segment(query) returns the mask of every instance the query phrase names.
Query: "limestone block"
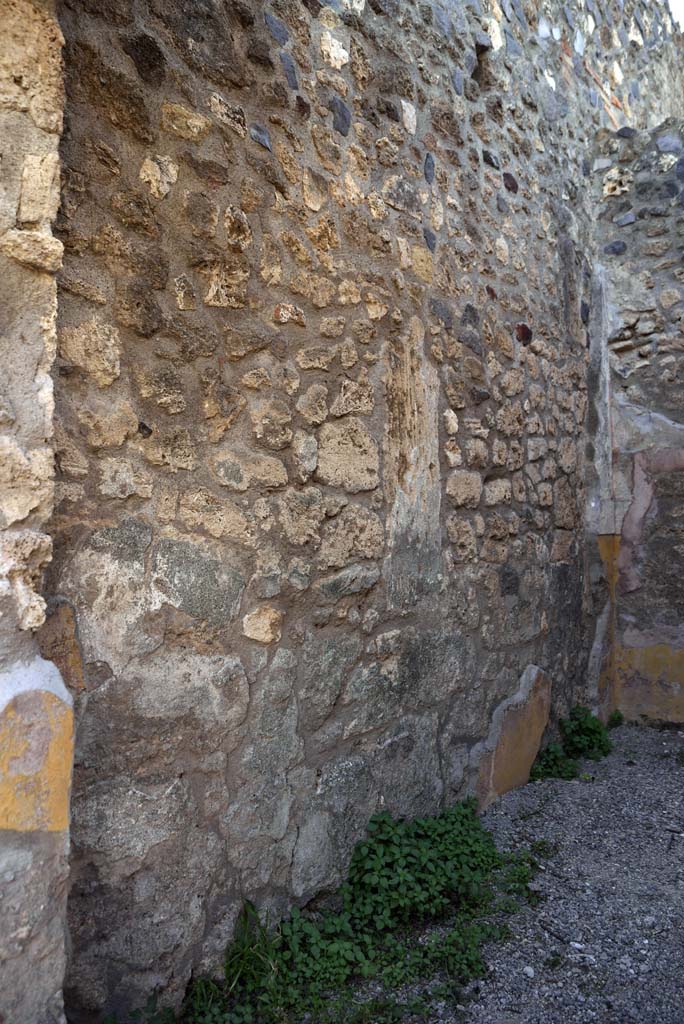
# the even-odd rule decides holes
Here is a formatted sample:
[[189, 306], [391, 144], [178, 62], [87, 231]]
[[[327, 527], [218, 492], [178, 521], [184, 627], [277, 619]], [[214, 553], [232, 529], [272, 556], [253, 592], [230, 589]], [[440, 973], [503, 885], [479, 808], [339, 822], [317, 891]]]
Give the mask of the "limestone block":
[[208, 134], [212, 127], [212, 122], [207, 118], [178, 104], [163, 102], [161, 112], [161, 125], [163, 130], [168, 131], [184, 139], [195, 142], [199, 142]]
[[280, 640], [283, 615], [278, 609], [270, 606], [264, 606], [246, 615], [243, 620], [243, 633], [248, 637], [261, 643], [268, 644]]
[[461, 507], [476, 508], [479, 503], [482, 491], [482, 478], [478, 472], [463, 470], [456, 470], [448, 477], [446, 489], [447, 494], [455, 505]]
[[371, 490], [378, 486], [379, 455], [377, 445], [363, 423], [355, 417], [349, 417], [340, 422], [324, 424], [320, 431], [318, 464], [315, 476], [323, 482], [341, 488], [353, 493], [365, 490]]
[[379, 558], [383, 551], [384, 534], [382, 522], [376, 514], [360, 505], [349, 505], [325, 528], [319, 556], [319, 564], [324, 568], [334, 568], [343, 567], [357, 558]]
[[509, 480], [497, 478], [484, 483], [484, 499], [485, 505], [490, 506], [501, 504], [510, 504], [511, 500], [511, 484]]
[[62, 123], [63, 91], [61, 48], [64, 41], [58, 24], [46, 4], [44, 9], [29, 0], [15, 0], [10, 4], [3, 7], [2, 53], [0, 57], [0, 92], [2, 108], [28, 114], [32, 124], [46, 132], [56, 133], [61, 131]]
[[224, 537], [239, 544], [249, 545], [253, 540], [252, 529], [248, 519], [233, 502], [214, 494], [205, 487], [184, 492], [181, 497], [179, 513], [181, 519], [189, 528], [200, 527], [216, 538]]
[[24, 452], [13, 437], [3, 435], [0, 439], [0, 527], [6, 527], [26, 519], [31, 512], [47, 502], [52, 497], [52, 462], [51, 453], [46, 449], [40, 449]]
[[59, 155], [54, 152], [40, 155], [30, 154], [25, 158], [22, 175], [18, 222], [23, 225], [41, 225], [51, 222], [56, 215], [59, 205]]
[[319, 425], [328, 417], [328, 408], [326, 400], [328, 395], [328, 389], [324, 385], [314, 384], [303, 393], [299, 398], [296, 404], [297, 410], [308, 423], [315, 425]]
[[322, 57], [330, 66], [337, 70], [341, 69], [349, 60], [349, 53], [339, 40], [335, 39], [329, 31], [324, 31], [322, 35], [320, 44]]
[[271, 489], [284, 486], [288, 480], [286, 468], [280, 459], [258, 453], [239, 452], [231, 450], [220, 450], [212, 463], [212, 471], [221, 485], [233, 491], [243, 492], [254, 486]]
[[168, 195], [172, 185], [176, 182], [178, 174], [178, 167], [169, 156], [155, 155], [155, 158], [146, 158], [142, 163], [139, 174], [140, 179], [147, 184], [153, 198], [162, 199]]
[[127, 439], [135, 434], [138, 428], [138, 419], [132, 406], [128, 401], [123, 401], [116, 405], [102, 401], [93, 402], [90, 408], [80, 409], [78, 413], [79, 421], [85, 433], [87, 442], [94, 448], [121, 447]]
[[474, 749], [473, 756], [480, 759], [477, 786], [477, 795], [479, 806], [484, 809], [504, 793], [527, 783], [530, 770], [539, 750], [542, 738], [548, 723], [551, 698], [551, 682], [538, 666], [529, 665], [523, 674], [517, 691], [498, 706], [494, 713], [489, 734], [485, 740]]
[[13, 530], [0, 534], [0, 591], [7, 589], [13, 601], [15, 618], [20, 630], [36, 629], [44, 621], [45, 601], [37, 591], [42, 569], [51, 557], [52, 547], [50, 538], [44, 534], [31, 530]]
[[51, 235], [41, 231], [10, 229], [0, 240], [0, 251], [14, 259], [18, 262], [34, 269], [49, 272], [54, 272], [60, 269], [62, 262], [63, 247], [62, 243]]
[[94, 318], [73, 328], [65, 328], [60, 332], [59, 343], [60, 354], [64, 360], [89, 374], [100, 388], [108, 387], [120, 374], [120, 342], [118, 330], [112, 325], [101, 323]]

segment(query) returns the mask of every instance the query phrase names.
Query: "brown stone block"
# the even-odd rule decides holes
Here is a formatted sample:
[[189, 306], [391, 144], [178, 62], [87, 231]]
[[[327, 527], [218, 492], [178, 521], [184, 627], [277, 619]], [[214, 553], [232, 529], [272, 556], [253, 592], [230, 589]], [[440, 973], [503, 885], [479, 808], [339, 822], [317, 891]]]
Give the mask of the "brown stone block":
[[499, 705], [493, 715], [492, 724], [488, 737], [480, 746], [481, 752], [477, 785], [477, 797], [480, 808], [484, 809], [504, 793], [528, 783], [530, 770], [539, 750], [542, 738], [548, 723], [551, 697], [551, 683], [543, 671], [534, 665], [529, 665], [523, 674], [517, 692]]
[[61, 603], [50, 610], [38, 634], [39, 647], [43, 657], [55, 663], [59, 669], [66, 685], [73, 694], [84, 691], [86, 687], [82, 656], [77, 634], [76, 616], [73, 608], [68, 603]]

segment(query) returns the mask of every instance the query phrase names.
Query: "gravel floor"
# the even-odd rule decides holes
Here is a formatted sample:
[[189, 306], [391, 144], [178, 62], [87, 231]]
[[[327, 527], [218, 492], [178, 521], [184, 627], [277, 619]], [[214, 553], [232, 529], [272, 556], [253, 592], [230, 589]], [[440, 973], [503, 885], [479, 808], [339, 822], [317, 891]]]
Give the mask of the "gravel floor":
[[483, 817], [501, 847], [513, 848], [545, 841], [553, 850], [533, 883], [543, 900], [537, 907], [524, 909], [510, 918], [511, 940], [488, 948], [487, 959], [492, 971], [486, 980], [471, 985], [462, 1010], [435, 1019], [475, 1024], [684, 1024], [684, 732], [624, 726], [612, 732], [614, 752], [600, 763], [583, 762], [583, 778], [570, 782], [547, 780], [508, 794]]

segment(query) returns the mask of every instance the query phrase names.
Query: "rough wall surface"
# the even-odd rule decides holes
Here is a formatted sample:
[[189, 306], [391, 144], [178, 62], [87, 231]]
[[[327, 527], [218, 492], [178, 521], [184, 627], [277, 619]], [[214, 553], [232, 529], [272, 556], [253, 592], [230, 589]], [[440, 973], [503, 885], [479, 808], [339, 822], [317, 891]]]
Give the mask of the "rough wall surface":
[[61, 988], [66, 959], [65, 948], [69, 794], [73, 748], [72, 701], [55, 666], [39, 657], [34, 631], [44, 620], [45, 602], [40, 593], [41, 572], [51, 553], [51, 541], [45, 530], [52, 508], [53, 486], [52, 416], [54, 391], [50, 372], [56, 348], [56, 271], [61, 263], [62, 244], [50, 232], [59, 202], [59, 146], [63, 101], [61, 33], [50, 4], [23, 0], [1, 0], [0, 11], [0, 389], [0, 1020], [13, 1024], [55, 1024], [63, 1020]]
[[208, 2], [64, 0], [60, 16], [67, 43], [67, 116], [60, 234], [67, 254], [61, 277], [57, 409], [59, 474], [50, 621], [43, 642], [71, 683], [79, 716], [73, 809], [72, 961], [67, 987], [74, 1021], [132, 1005], [157, 984], [179, 999], [191, 971], [216, 967], [245, 895], [275, 916], [335, 885], [369, 816], [383, 804], [396, 814], [431, 813], [474, 787], [495, 708], [516, 693], [527, 666], [536, 665], [551, 682], [555, 706], [563, 711], [583, 677], [583, 567], [579, 549], [589, 292], [585, 155], [599, 126], [653, 122], [682, 85], [665, 9], [631, 2], [623, 7], [402, 3], [392, 0]]
[[603, 140], [593, 167], [598, 189], [597, 254], [605, 283], [605, 396], [602, 401], [610, 413], [602, 429], [611, 455], [604, 462], [594, 505], [600, 509], [601, 546], [613, 593], [610, 629], [606, 630], [599, 697], [606, 708], [617, 707], [630, 719], [646, 718], [684, 722], [684, 596], [681, 583], [684, 570], [684, 406], [681, 399], [684, 380], [684, 125], [674, 118], [651, 132], [630, 132]]

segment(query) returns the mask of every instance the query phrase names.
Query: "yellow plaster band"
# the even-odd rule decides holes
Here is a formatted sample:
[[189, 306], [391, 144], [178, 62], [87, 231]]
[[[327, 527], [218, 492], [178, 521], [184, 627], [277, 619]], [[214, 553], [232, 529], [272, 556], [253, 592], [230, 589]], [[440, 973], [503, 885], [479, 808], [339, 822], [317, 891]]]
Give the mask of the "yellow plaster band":
[[36, 657], [30, 664], [15, 666], [11, 672], [0, 674], [0, 828], [19, 831], [62, 831], [68, 828], [71, 773], [73, 758], [73, 712], [71, 699], [55, 666]]
[[607, 718], [611, 711], [619, 706], [618, 682], [616, 676], [616, 631], [617, 611], [616, 592], [619, 573], [618, 563], [621, 541], [620, 534], [607, 534], [597, 536], [597, 543], [609, 589], [610, 609], [607, 636], [608, 656], [599, 678], [598, 693], [602, 717]]
[[645, 718], [673, 723], [684, 722], [684, 650], [664, 644], [657, 644], [646, 647], [634, 648], [617, 647], [615, 653], [615, 691], [616, 705], [628, 719]]
[[616, 617], [617, 619], [616, 592], [618, 577], [618, 562], [621, 540], [619, 535], [603, 535], [596, 538], [610, 592], [611, 612], [609, 627], [609, 656], [599, 680], [600, 703], [607, 713], [613, 709], [619, 709], [628, 720], [643, 718], [659, 721], [684, 722], [684, 650], [663, 643], [642, 647], [623, 647], [617, 643]]
[[597, 536], [597, 542], [600, 556], [602, 560], [609, 588], [611, 599], [614, 603], [618, 572], [617, 561], [620, 548], [621, 539], [620, 535], [611, 534]]
[[67, 830], [69, 821], [69, 793], [73, 752], [73, 710], [52, 694], [40, 691], [18, 695], [0, 714], [0, 829], [56, 831]]

